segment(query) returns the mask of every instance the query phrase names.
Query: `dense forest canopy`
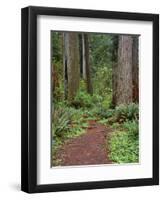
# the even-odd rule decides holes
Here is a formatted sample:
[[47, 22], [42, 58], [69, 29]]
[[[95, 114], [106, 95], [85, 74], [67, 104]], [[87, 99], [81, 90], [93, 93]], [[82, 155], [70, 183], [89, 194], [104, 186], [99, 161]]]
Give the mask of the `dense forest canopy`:
[[[115, 162], [134, 162], [138, 161], [138, 104], [139, 100], [138, 75], [138, 46], [138, 36], [134, 35], [121, 35], [113, 34], [91, 33], [63, 32], [59, 32], [51, 31], [51, 52], [52, 74], [52, 128], [54, 157], [57, 148], [65, 142], [68, 138], [75, 137], [83, 133], [88, 126], [90, 120], [94, 120], [107, 126], [116, 127], [116, 133], [118, 129], [118, 134], [113, 134], [112, 138], [109, 142], [110, 147], [113, 151], [110, 157]], [[127, 155], [120, 156], [114, 149], [115, 145], [121, 145], [120, 141], [123, 143], [128, 142], [131, 149], [125, 149], [126, 147], [124, 143], [124, 150]], [[57, 165], [57, 159], [53, 157], [54, 163], [52, 164]], [[128, 155], [130, 150], [132, 155]], [[116, 140], [118, 136], [120, 140]]]

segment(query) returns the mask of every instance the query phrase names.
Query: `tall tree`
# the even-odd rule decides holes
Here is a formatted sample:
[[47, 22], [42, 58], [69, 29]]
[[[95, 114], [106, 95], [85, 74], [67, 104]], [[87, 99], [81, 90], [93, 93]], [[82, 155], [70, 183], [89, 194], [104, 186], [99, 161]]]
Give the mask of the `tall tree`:
[[80, 77], [83, 78], [83, 52], [82, 54], [83, 50], [83, 49], [82, 45], [83, 47], [82, 40], [82, 33], [80, 33], [78, 34], [79, 40], [79, 53], [80, 57], [79, 55], [80, 70]]
[[[84, 35], [86, 34], [82, 34], [82, 73], [83, 79], [87, 80], [86, 79], [87, 77], [86, 74], [86, 51], [85, 40], [85, 36]], [[89, 54], [88, 57], [89, 59]]]
[[133, 85], [133, 101], [135, 102], [139, 102], [139, 75], [138, 77], [139, 73], [139, 63], [138, 48], [139, 44], [138, 43], [139, 39], [138, 36], [133, 36], [133, 41], [132, 56], [133, 69], [132, 69]]
[[87, 90], [88, 93], [92, 95], [93, 93], [93, 88], [91, 78], [91, 70], [90, 66], [89, 51], [89, 41], [88, 34], [83, 34], [83, 77], [86, 78]]
[[112, 54], [111, 58], [112, 62], [112, 103], [114, 107], [116, 104], [116, 100], [117, 84], [117, 75], [118, 59], [118, 43], [119, 37], [117, 35], [113, 35], [112, 38], [112, 43], [111, 54]]
[[80, 73], [79, 58], [79, 48], [78, 39], [78, 35], [77, 33], [69, 32], [70, 33], [66, 32], [68, 33], [64, 33], [64, 71], [65, 89], [66, 96], [67, 98], [70, 102], [73, 101], [74, 97], [75, 97], [77, 92], [79, 88]]
[[132, 102], [133, 100], [133, 90], [132, 86], [133, 82], [132, 75], [132, 52], [133, 40], [132, 36], [122, 35], [119, 36], [118, 47], [118, 62], [116, 66], [115, 65], [113, 69], [114, 79], [114, 84], [113, 98], [115, 105], [126, 104], [128, 104]]
[[51, 32], [51, 47], [52, 65], [51, 70], [52, 68], [52, 95], [53, 93], [52, 97], [56, 97], [54, 98], [56, 99], [60, 98], [59, 90], [56, 89], [59, 88], [60, 84], [60, 77], [62, 69], [61, 70], [62, 54], [62, 34], [57, 32]]

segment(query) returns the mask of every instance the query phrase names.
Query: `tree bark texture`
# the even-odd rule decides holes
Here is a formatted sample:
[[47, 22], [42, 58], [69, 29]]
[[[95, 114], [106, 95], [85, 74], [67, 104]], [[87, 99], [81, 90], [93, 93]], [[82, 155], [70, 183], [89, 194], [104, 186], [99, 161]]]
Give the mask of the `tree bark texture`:
[[119, 36], [118, 53], [118, 63], [116, 68], [115, 66], [114, 77], [114, 81], [116, 81], [115, 85], [113, 86], [115, 87], [114, 96], [113, 98], [116, 105], [124, 104], [128, 104], [132, 102], [133, 102], [133, 90], [132, 86], [133, 82], [132, 75], [132, 49], [133, 41], [132, 36], [121, 35]]
[[67, 38], [65, 37], [67, 37], [66, 33], [63, 33], [63, 73], [64, 87], [64, 96], [66, 100], [67, 98], [68, 94], [67, 96], [68, 90], [68, 82], [67, 67], [67, 54], [66, 47], [67, 49], [66, 44], [67, 46], [66, 42], [67, 44]]
[[66, 84], [67, 82], [67, 88], [65, 85], [65, 87], [67, 91], [67, 98], [70, 102], [73, 101], [79, 88], [80, 73], [79, 58], [79, 47], [78, 38], [78, 34], [76, 33], [66, 32], [68, 33], [64, 33], [64, 79]]
[[84, 47], [83, 50], [84, 48], [83, 58], [84, 56], [83, 63], [83, 74], [85, 74], [86, 78], [87, 88], [87, 92], [92, 95], [93, 93], [93, 88], [91, 78], [91, 71], [89, 57], [89, 43], [88, 34], [84, 34], [84, 44], [83, 42]]
[[83, 79], [87, 80], [86, 79], [86, 54], [85, 50], [86, 52], [85, 43], [85, 36], [84, 35], [86, 34], [82, 34], [82, 74], [83, 72], [82, 76], [83, 74]]
[[79, 56], [80, 70], [80, 77], [83, 78], [83, 55], [82, 50], [83, 52], [82, 43], [82, 33], [80, 33], [78, 37], [79, 39]]
[[135, 103], [139, 102], [139, 59], [138, 50], [139, 42], [138, 44], [139, 39], [138, 36], [133, 36], [133, 43], [132, 54], [133, 52], [132, 56], [133, 68], [132, 70], [134, 71], [132, 71], [133, 83], [133, 100]]

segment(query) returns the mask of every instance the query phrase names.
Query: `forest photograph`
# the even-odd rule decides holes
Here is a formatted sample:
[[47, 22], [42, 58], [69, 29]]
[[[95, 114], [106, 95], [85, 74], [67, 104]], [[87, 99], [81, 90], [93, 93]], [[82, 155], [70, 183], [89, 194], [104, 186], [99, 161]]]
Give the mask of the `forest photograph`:
[[139, 95], [139, 35], [100, 33], [72, 32], [51, 31], [51, 123], [51, 167], [64, 166], [68, 166], [114, 164], [132, 164], [139, 163]]

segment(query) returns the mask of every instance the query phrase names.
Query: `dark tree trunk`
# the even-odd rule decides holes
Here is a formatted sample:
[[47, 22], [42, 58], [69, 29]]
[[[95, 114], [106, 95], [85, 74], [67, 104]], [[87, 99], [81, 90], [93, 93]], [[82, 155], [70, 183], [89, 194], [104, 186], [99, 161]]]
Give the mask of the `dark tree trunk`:
[[80, 73], [79, 58], [79, 49], [78, 38], [78, 34], [76, 33], [64, 33], [64, 74], [65, 86], [65, 90], [67, 94], [67, 99], [71, 102], [73, 101], [79, 88]]
[[115, 107], [116, 105], [116, 99], [117, 83], [117, 71], [118, 63], [117, 65], [118, 59], [118, 41], [119, 39], [117, 35], [113, 35], [115, 36], [112, 36], [113, 47], [112, 52], [112, 106]]
[[67, 99], [68, 89], [68, 81], [67, 66], [67, 36], [64, 32], [63, 35], [63, 73], [64, 87], [64, 95], [65, 99]]
[[83, 79], [87, 80], [86, 79], [86, 53], [85, 40], [84, 34], [82, 34], [82, 65]]
[[58, 86], [59, 88], [59, 79], [58, 74], [56, 69], [56, 65], [54, 64], [52, 64], [52, 88], [53, 94]]
[[78, 38], [79, 36], [79, 56], [80, 70], [80, 77], [83, 78], [83, 51], [82, 38], [82, 34], [79, 34]]
[[86, 75], [87, 91], [88, 93], [92, 95], [93, 93], [93, 88], [91, 78], [91, 71], [90, 67], [89, 54], [89, 43], [88, 34], [84, 34], [84, 41], [83, 46], [84, 44], [83, 50], [84, 48], [83, 53], [83, 58], [84, 56], [83, 63], [83, 74], [84, 78]]
[[116, 82], [113, 83], [113, 96], [114, 104], [117, 105], [124, 104], [128, 104], [132, 102], [133, 101], [132, 84], [132, 49], [133, 41], [132, 36], [121, 35], [120, 37], [119, 35], [118, 54], [118, 64], [113, 69], [114, 72], [113, 73], [114, 78], [112, 79]]
[[132, 72], [133, 82], [133, 101], [137, 103], [138, 101], [139, 103], [139, 75], [138, 77], [139, 73], [139, 62], [138, 47], [139, 43], [138, 42], [139, 39], [138, 36], [133, 36], [133, 46], [132, 51], [133, 55], [132, 53], [133, 71], [132, 70], [133, 74]]

